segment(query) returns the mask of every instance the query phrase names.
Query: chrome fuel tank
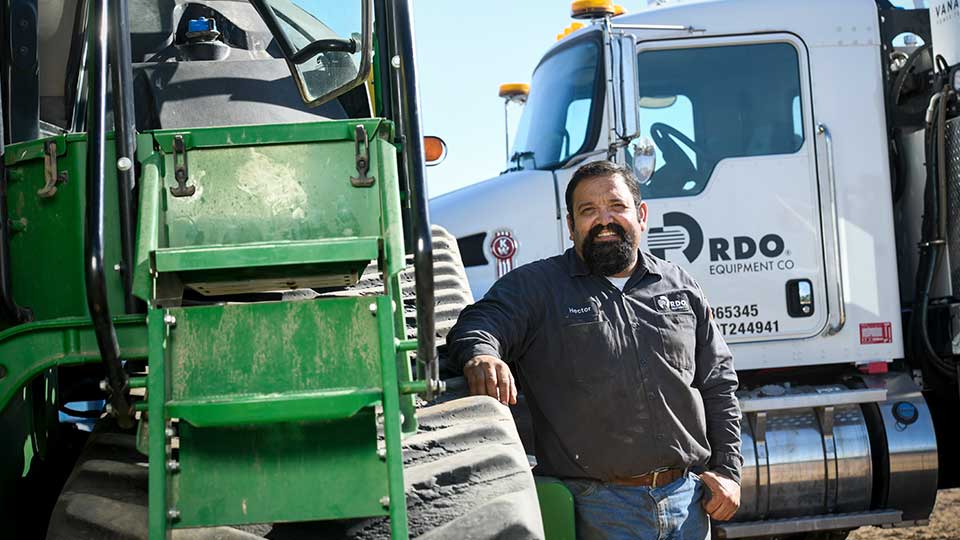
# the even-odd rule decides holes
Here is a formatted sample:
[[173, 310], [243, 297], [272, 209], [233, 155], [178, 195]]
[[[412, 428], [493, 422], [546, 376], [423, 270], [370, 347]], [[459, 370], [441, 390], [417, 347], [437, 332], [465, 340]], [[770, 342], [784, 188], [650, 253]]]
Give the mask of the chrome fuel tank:
[[[737, 520], [767, 519], [837, 512], [853, 512], [868, 509], [871, 501], [873, 470], [870, 441], [867, 425], [859, 404], [753, 412], [747, 415], [742, 427], [742, 446], [744, 458], [742, 481], [741, 507], [736, 516]], [[830, 386], [799, 390], [803, 392], [829, 392], [847, 390], [841, 387]]]
[[742, 425], [742, 450], [744, 461], [742, 480], [741, 507], [733, 520], [739, 522], [855, 513], [886, 509], [902, 512], [901, 522], [927, 519], [932, 509], [936, 494], [937, 472], [936, 442], [929, 410], [913, 381], [905, 374], [862, 378], [866, 387], [853, 389], [841, 384], [799, 387], [769, 385], [757, 390], [738, 394], [744, 414]]

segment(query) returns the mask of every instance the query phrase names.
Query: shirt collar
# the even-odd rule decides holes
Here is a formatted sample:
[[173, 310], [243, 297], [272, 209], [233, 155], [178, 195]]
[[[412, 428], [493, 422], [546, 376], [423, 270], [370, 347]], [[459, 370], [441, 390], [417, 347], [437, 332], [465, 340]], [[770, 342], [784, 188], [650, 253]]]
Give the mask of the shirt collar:
[[[657, 259], [650, 254], [642, 250], [638, 250], [638, 263], [630, 279], [641, 277], [647, 273], [662, 277]], [[574, 248], [568, 248], [565, 253], [564, 256], [567, 263], [569, 275], [573, 277], [590, 275], [590, 272], [585, 263], [577, 254]]]

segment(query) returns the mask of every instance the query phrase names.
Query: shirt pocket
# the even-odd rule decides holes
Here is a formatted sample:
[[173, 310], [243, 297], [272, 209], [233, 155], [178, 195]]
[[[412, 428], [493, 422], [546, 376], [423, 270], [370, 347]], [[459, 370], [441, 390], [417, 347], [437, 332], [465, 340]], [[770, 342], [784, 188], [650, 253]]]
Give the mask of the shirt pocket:
[[690, 312], [661, 314], [657, 323], [657, 327], [662, 340], [662, 349], [664, 358], [671, 367], [684, 372], [693, 370], [696, 347], [696, 329], [697, 323], [696, 316]]
[[611, 369], [611, 357], [614, 352], [612, 346], [612, 335], [609, 322], [605, 320], [596, 320], [587, 322], [569, 321], [561, 327], [561, 333], [560, 340], [563, 346], [562, 356], [566, 359], [565, 366], [570, 372], [575, 380], [579, 382], [588, 382], [600, 380], [608, 380], [612, 376]]

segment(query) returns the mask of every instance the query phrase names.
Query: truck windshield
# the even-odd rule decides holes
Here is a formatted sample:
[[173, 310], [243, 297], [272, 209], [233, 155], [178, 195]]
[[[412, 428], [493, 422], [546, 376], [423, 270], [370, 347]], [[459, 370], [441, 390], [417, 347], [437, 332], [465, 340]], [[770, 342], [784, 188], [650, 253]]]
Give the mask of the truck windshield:
[[594, 126], [599, 118], [598, 106], [603, 99], [595, 100], [599, 69], [600, 45], [595, 36], [588, 36], [572, 42], [567, 48], [559, 49], [543, 60], [533, 75], [530, 93], [519, 124], [511, 158], [517, 166], [524, 168], [548, 169], [556, 167], [594, 142], [596, 130]]

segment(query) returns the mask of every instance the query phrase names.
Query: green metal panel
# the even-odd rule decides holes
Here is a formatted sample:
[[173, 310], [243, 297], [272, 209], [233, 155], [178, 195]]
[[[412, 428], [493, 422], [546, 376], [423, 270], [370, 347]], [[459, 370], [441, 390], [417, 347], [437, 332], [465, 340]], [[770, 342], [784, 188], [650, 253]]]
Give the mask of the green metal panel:
[[239, 397], [210, 398], [168, 402], [167, 407], [168, 414], [198, 427], [215, 427], [277, 423], [284, 422], [333, 420], [351, 417], [364, 408], [373, 407], [381, 402], [382, 392], [378, 389], [339, 389], [308, 392], [286, 392], [282, 394], [262, 394]]
[[158, 249], [155, 253], [155, 267], [158, 272], [208, 270], [218, 270], [273, 266], [298, 265], [317, 263], [365, 261], [376, 259], [379, 253], [379, 238], [375, 236], [369, 237], [341, 238], [331, 239], [250, 243], [233, 246], [210, 246]]
[[[4, 409], [9, 402], [32, 379], [51, 367], [100, 362], [100, 354], [90, 320], [83, 318], [67, 318], [24, 324], [0, 332], [0, 370], [4, 375], [0, 377], [0, 410]], [[122, 359], [146, 358], [146, 337], [142, 316], [122, 316], [114, 318]]]
[[[85, 134], [72, 134], [21, 143], [8, 146], [4, 158], [9, 169], [8, 206], [11, 229], [12, 284], [16, 303], [32, 309], [36, 320], [88, 316], [85, 294], [83, 230], [85, 201], [85, 171], [86, 149]], [[105, 261], [109, 303], [112, 314], [124, 314], [122, 284], [119, 273], [112, 270], [121, 258], [116, 176], [114, 167], [106, 167], [109, 175], [105, 183]], [[52, 197], [42, 198], [36, 192], [44, 186], [44, 144], [53, 139], [57, 145], [57, 170], [66, 173], [66, 182], [57, 185], [57, 191]], [[107, 164], [115, 161], [113, 144], [108, 142], [106, 149]]]
[[402, 309], [392, 310], [393, 300], [386, 296], [378, 296], [377, 301], [378, 324], [381, 353], [380, 358], [382, 365], [383, 407], [385, 447], [387, 466], [389, 491], [388, 502], [391, 527], [391, 539], [396, 540], [408, 539], [408, 517], [406, 512], [405, 487], [403, 477], [403, 460], [401, 442], [401, 418], [398, 373], [396, 369], [397, 353], [395, 347], [396, 339], [393, 331], [397, 313], [402, 313]]
[[153, 152], [153, 138], [149, 135], [139, 135], [138, 140], [138, 158], [141, 164], [141, 173], [139, 181], [140, 199], [133, 290], [134, 294], [145, 301], [152, 300], [153, 284], [151, 275], [152, 255], [161, 242], [165, 243], [164, 230], [161, 226], [162, 176], [163, 159], [161, 154]]
[[[402, 459], [399, 446], [399, 418], [396, 374], [393, 368], [395, 353], [389, 297], [331, 298], [310, 301], [243, 304], [169, 309], [167, 313], [176, 319], [167, 336], [165, 361], [170, 390], [165, 415], [180, 418], [180, 470], [168, 475], [172, 507], [181, 513], [174, 527], [308, 520], [384, 515], [388, 512], [381, 500], [390, 493], [401, 503], [399, 513], [403, 513]], [[388, 444], [386, 460], [378, 455], [374, 405], [385, 398], [384, 411]], [[290, 421], [306, 418], [330, 418], [349, 417], [322, 422]], [[396, 475], [398, 482], [392, 490], [388, 484]], [[392, 385], [392, 392], [383, 393], [383, 385]], [[350, 485], [349, 490], [331, 488]]]
[[264, 145], [353, 140], [355, 126], [359, 124], [364, 126], [370, 138], [373, 139], [375, 134], [388, 140], [393, 140], [393, 124], [386, 120], [376, 118], [370, 119], [328, 120], [324, 121], [290, 124], [255, 125], [203, 128], [193, 128], [188, 131], [178, 130], [168, 130], [152, 132], [161, 150], [168, 154], [172, 152], [174, 135], [183, 135], [186, 149], [254, 145]]
[[536, 485], [546, 540], [576, 540], [574, 500], [572, 495], [565, 485], [558, 479], [549, 477], [535, 477]]
[[170, 427], [169, 419], [165, 414], [165, 396], [169, 395], [169, 380], [166, 367], [166, 333], [168, 329], [164, 323], [164, 314], [163, 310], [148, 308], [147, 327], [149, 340], [148, 375], [148, 479], [148, 524], [150, 540], [167, 540], [168, 514], [169, 504], [166, 466], [172, 449], [166, 430]]
[[[164, 219], [168, 235], [167, 247], [206, 246], [258, 242], [324, 239], [380, 235], [380, 195], [376, 189], [354, 187], [349, 178], [357, 176], [353, 131], [356, 120], [302, 125], [288, 133], [294, 126], [251, 126], [195, 130], [184, 134], [190, 184], [197, 189], [192, 197], [175, 197], [166, 189], [162, 192], [166, 202]], [[166, 147], [174, 133], [161, 132], [154, 135], [165, 155], [164, 186], [175, 187], [172, 149]], [[370, 144], [371, 175], [380, 170], [382, 144]], [[386, 183], [392, 191], [397, 191], [395, 172], [377, 180]], [[371, 137], [380, 122], [364, 122]]]
[[171, 475], [172, 505], [181, 513], [176, 528], [230, 523], [235, 524], [310, 520], [383, 515], [387, 513], [379, 500], [387, 495], [387, 463], [378, 457], [375, 414], [372, 407], [347, 420], [313, 423], [289, 423], [264, 426], [239, 426], [231, 428], [198, 428], [181, 423], [180, 471]]
[[171, 378], [171, 401], [182, 401], [242, 394], [246, 395], [288, 392], [308, 392], [320, 389], [375, 388], [380, 386], [380, 366], [377, 322], [370, 309], [372, 298], [325, 298], [311, 301], [253, 303], [170, 309], [177, 322], [168, 339], [168, 359]]
[[385, 245], [387, 272], [389, 276], [396, 276], [405, 266], [405, 254], [403, 236], [400, 196], [397, 174], [397, 168], [396, 149], [384, 140], [376, 140], [371, 145], [371, 149], [377, 149], [376, 155], [380, 156], [378, 183], [380, 187], [382, 201], [381, 216]]

